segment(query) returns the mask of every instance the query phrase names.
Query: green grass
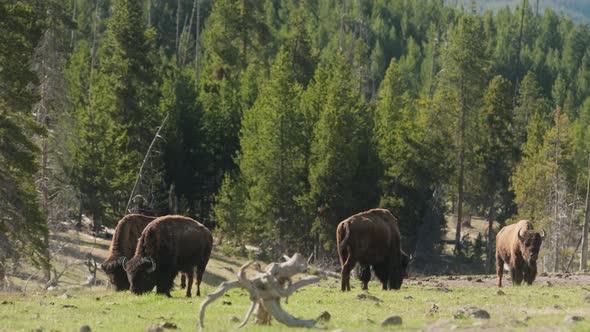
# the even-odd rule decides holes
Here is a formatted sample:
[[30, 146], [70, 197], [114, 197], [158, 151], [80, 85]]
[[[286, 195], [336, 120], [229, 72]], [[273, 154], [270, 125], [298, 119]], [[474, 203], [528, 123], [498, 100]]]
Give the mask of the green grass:
[[[343, 293], [339, 291], [339, 280], [329, 279], [308, 287], [290, 297], [288, 304], [283, 304], [285, 310], [299, 318], [308, 319], [314, 318], [324, 311], [328, 311], [332, 317], [331, 321], [317, 325], [329, 330], [339, 328], [349, 331], [382, 330], [380, 323], [386, 316], [397, 315], [403, 317], [403, 324], [389, 329], [470, 328], [494, 328], [515, 330], [540, 327], [581, 331], [590, 330], [590, 322], [565, 323], [564, 318], [569, 315], [578, 315], [590, 320], [590, 304], [581, 297], [590, 291], [577, 285], [557, 285], [551, 287], [539, 284], [531, 286], [502, 288], [506, 295], [496, 295], [496, 288], [466, 285], [449, 287], [451, 292], [443, 292], [436, 287], [416, 285], [416, 281], [404, 285], [400, 291], [382, 291], [376, 282], [369, 283], [370, 294], [382, 299], [380, 303], [357, 299], [356, 296], [363, 293], [359, 288], [354, 288], [351, 292]], [[153, 294], [138, 297], [127, 292], [117, 293], [98, 287], [93, 289], [72, 289], [67, 291], [73, 298], [61, 299], [62, 292], [33, 293], [25, 295], [10, 293], [0, 293], [0, 331], [29, 331], [40, 328], [44, 331], [76, 331], [83, 325], [89, 325], [93, 331], [144, 331], [153, 324], [163, 322], [175, 323], [183, 332], [197, 330], [198, 311], [202, 298], [184, 299], [182, 290], [175, 290], [171, 299]], [[233, 290], [207, 307], [205, 322], [206, 331], [234, 331], [238, 324], [230, 321], [232, 315], [242, 319], [249, 305], [245, 291]], [[464, 306], [475, 306], [490, 312], [490, 320], [452, 318], [455, 312]], [[294, 331], [275, 322], [269, 327], [255, 326], [251, 320], [243, 330], [248, 331]], [[205, 285], [202, 290], [206, 294], [214, 290], [213, 286]], [[438, 307], [438, 312], [430, 313], [433, 303]], [[229, 301], [232, 305], [223, 305], [221, 301]], [[359, 282], [355, 280], [353, 285], [358, 287]]]

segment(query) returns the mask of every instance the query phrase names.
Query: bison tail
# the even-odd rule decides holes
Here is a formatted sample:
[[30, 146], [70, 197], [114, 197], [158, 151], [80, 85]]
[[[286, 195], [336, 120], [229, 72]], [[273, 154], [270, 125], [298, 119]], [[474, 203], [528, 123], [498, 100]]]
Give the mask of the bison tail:
[[[350, 236], [350, 232], [348, 223], [343, 223], [342, 225], [342, 229], [339, 229], [338, 239], [337, 243], [337, 247], [340, 260], [341, 266], [344, 266], [345, 254], [345, 249], [347, 245], [347, 242]], [[343, 236], [342, 231], [344, 231], [344, 236]]]

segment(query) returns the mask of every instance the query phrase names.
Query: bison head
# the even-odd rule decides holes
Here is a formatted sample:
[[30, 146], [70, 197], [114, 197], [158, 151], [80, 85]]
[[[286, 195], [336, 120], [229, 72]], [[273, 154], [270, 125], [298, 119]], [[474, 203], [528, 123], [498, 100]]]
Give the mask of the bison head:
[[545, 232], [544, 230], [540, 233], [533, 230], [529, 230], [523, 231], [520, 228], [518, 232], [518, 237], [520, 241], [520, 247], [523, 258], [529, 266], [535, 264], [537, 259], [541, 244], [545, 237]]
[[156, 275], [155, 271], [157, 266], [156, 262], [150, 256], [135, 256], [125, 264], [125, 268], [131, 291], [136, 294], [141, 294], [152, 290], [156, 283]]
[[401, 261], [399, 266], [394, 266], [391, 273], [389, 281], [389, 289], [393, 289], [397, 290], [401, 288], [404, 279], [408, 279], [408, 267], [410, 263], [412, 258], [410, 257], [402, 250], [401, 253]]
[[101, 264], [101, 269], [104, 271], [108, 278], [110, 283], [114, 286], [116, 291], [128, 290], [130, 286], [126, 273], [124, 269], [124, 265], [125, 257], [118, 256], [120, 257], [111, 257]]

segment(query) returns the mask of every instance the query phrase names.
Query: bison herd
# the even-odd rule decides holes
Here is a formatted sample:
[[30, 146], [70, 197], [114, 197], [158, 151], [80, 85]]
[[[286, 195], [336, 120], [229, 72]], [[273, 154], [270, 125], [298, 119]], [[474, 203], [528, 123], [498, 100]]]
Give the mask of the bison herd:
[[[175, 276], [181, 271], [181, 288], [186, 287], [186, 296], [190, 297], [195, 272], [196, 295], [200, 297], [200, 284], [212, 251], [213, 241], [211, 233], [205, 226], [193, 219], [177, 215], [154, 217], [137, 214], [130, 214], [121, 219], [117, 224], [110, 248], [110, 255], [101, 266], [114, 288], [119, 291], [130, 290], [137, 295], [151, 291], [155, 286], [157, 293], [169, 296]], [[400, 289], [404, 278], [408, 276], [407, 270], [411, 259], [401, 248], [401, 236], [396, 218], [387, 209], [374, 209], [351, 216], [339, 223], [336, 233], [337, 249], [341, 265], [341, 291], [350, 291], [350, 273], [358, 262], [360, 266], [361, 289], [367, 290], [372, 271], [382, 284], [382, 289]], [[496, 269], [498, 280], [497, 286], [502, 288], [502, 278], [505, 265], [510, 271], [513, 285], [520, 285], [523, 281], [530, 285], [535, 279], [537, 272], [536, 262], [541, 244], [545, 237], [545, 232], [540, 233], [534, 230], [532, 223], [526, 219], [519, 222], [502, 228], [496, 236]]]

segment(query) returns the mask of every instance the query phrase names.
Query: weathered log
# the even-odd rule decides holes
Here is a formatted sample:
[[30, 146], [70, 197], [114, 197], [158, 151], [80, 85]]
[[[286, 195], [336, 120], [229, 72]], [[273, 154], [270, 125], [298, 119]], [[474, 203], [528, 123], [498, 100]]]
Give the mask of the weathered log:
[[307, 264], [305, 258], [300, 254], [297, 253], [282, 263], [272, 263], [267, 266], [265, 270], [259, 273], [252, 278], [247, 278], [245, 271], [253, 263], [252, 261], [245, 264], [240, 268], [237, 274], [238, 280], [225, 282], [220, 285], [213, 293], [208, 294], [206, 299], [201, 303], [199, 315], [199, 325], [202, 330], [204, 326], [205, 309], [207, 305], [219, 298], [228, 290], [239, 287], [245, 289], [249, 292], [251, 304], [239, 328], [245, 326], [252, 313], [255, 312], [255, 323], [260, 324], [270, 324], [271, 317], [288, 326], [297, 327], [313, 327], [319, 319], [307, 320], [299, 319], [291, 315], [282, 309], [280, 302], [280, 298], [286, 298], [292, 294], [300, 288], [319, 281], [321, 278], [317, 276], [312, 276], [306, 277], [293, 283], [291, 278], [295, 275], [307, 271]]

